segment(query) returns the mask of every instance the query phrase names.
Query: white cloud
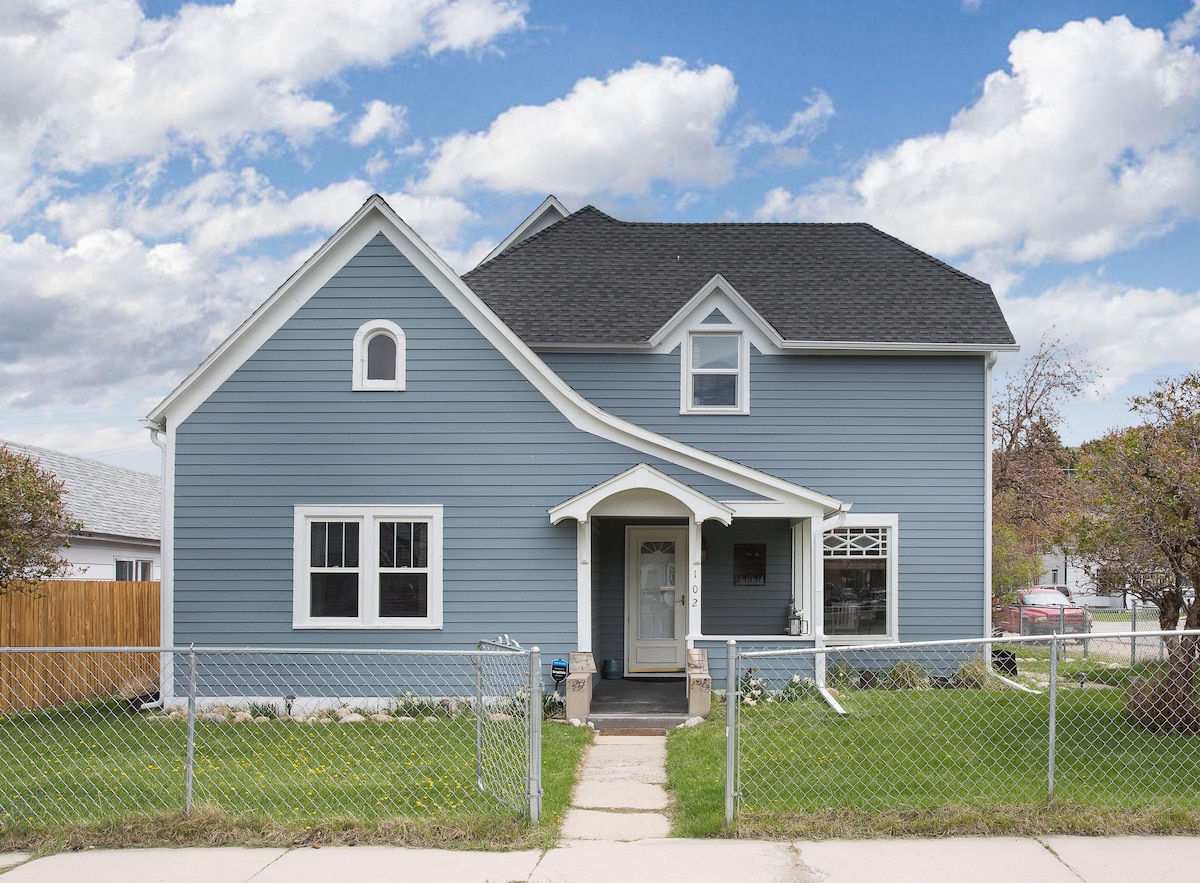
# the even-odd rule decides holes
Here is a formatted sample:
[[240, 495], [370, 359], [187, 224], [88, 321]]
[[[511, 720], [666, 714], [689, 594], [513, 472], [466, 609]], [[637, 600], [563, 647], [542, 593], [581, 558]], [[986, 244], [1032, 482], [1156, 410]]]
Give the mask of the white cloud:
[[360, 120], [356, 123], [349, 136], [350, 143], [356, 146], [364, 146], [382, 135], [390, 139], [397, 138], [404, 131], [406, 111], [405, 107], [392, 105], [380, 100], [374, 100], [368, 103]]
[[804, 109], [794, 112], [785, 128], [774, 130], [762, 124], [752, 124], [745, 126], [740, 134], [739, 146], [746, 147], [762, 144], [780, 147], [799, 137], [809, 140], [822, 132], [830, 119], [835, 115], [834, 105], [831, 98], [822, 90], [816, 88], [807, 100]]
[[145, 397], [149, 391], [165, 392], [192, 368], [287, 275], [281, 262], [252, 258], [228, 264], [198, 259], [184, 243], [148, 244], [122, 228], [90, 231], [69, 246], [52, 243], [39, 234], [20, 239], [0, 233], [0, 266], [4, 267], [5, 285], [0, 294], [0, 391], [0, 408], [51, 408], [69, 405], [96, 408]]
[[0, 27], [0, 183], [0, 213], [14, 218], [45, 194], [48, 175], [81, 173], [93, 168], [181, 151], [198, 151], [220, 164], [232, 149], [264, 150], [273, 138], [302, 143], [337, 122], [341, 113], [329, 102], [309, 93], [313, 87], [354, 66], [383, 66], [402, 53], [478, 49], [524, 24], [525, 4], [508, 0], [373, 0], [335, 5], [322, 0], [239, 0], [227, 5], [185, 5], [175, 18], [146, 19], [136, 0], [8, 0]]
[[430, 51], [434, 53], [449, 50], [459, 50], [468, 51], [486, 46], [498, 35], [523, 28], [528, 3], [511, 0], [456, 0], [456, 2], [437, 4], [430, 13]]
[[1106, 373], [1096, 391], [1099, 396], [1119, 387], [1135, 375], [1161, 365], [1171, 363], [1196, 364], [1196, 341], [1200, 339], [1200, 292], [1185, 293], [1163, 288], [1149, 289], [1111, 283], [1090, 274], [1064, 281], [1033, 298], [1001, 298], [1002, 306], [1018, 341], [1028, 350], [1034, 348], [1044, 329], [1057, 328], [1084, 352], [1087, 358], [1106, 369]]
[[1200, 209], [1200, 58], [1191, 48], [1170, 44], [1161, 31], [1136, 28], [1124, 17], [1103, 22], [1093, 19], [1068, 23], [1055, 32], [1022, 31], [1010, 43], [1010, 71], [995, 71], [986, 78], [980, 98], [953, 118], [946, 132], [912, 138], [866, 161], [857, 177], [831, 179], [806, 192], [770, 191], [757, 213], [761, 219], [867, 220], [930, 251], [952, 256], [988, 251], [1007, 260], [1031, 264], [1050, 260], [1087, 261], [1129, 248]]
[[503, 192], [552, 192], [571, 198], [602, 192], [621, 195], [644, 194], [658, 178], [680, 186], [722, 184], [733, 175], [734, 155], [720, 144], [720, 125], [734, 103], [737, 91], [731, 71], [716, 64], [695, 70], [676, 58], [664, 58], [657, 64], [639, 63], [601, 79], [588, 78], [578, 81], [568, 95], [544, 105], [512, 107], [496, 118], [485, 132], [455, 134], [438, 144], [428, 166], [427, 178], [418, 185], [423, 192], [457, 194], [472, 186]]
[[1171, 25], [1169, 31], [1170, 38], [1173, 42], [1180, 43], [1192, 40], [1200, 33], [1200, 0], [1193, 0], [1193, 5], [1182, 17]]
[[354, 178], [290, 196], [255, 169], [247, 167], [238, 171], [217, 171], [202, 176], [153, 203], [120, 199], [110, 191], [99, 191], [71, 200], [60, 200], [47, 205], [45, 216], [58, 224], [63, 239], [73, 242], [103, 229], [122, 229], [147, 241], [180, 238], [198, 253], [227, 253], [250, 250], [261, 240], [300, 232], [327, 231], [332, 224], [351, 215], [372, 191], [369, 183]]

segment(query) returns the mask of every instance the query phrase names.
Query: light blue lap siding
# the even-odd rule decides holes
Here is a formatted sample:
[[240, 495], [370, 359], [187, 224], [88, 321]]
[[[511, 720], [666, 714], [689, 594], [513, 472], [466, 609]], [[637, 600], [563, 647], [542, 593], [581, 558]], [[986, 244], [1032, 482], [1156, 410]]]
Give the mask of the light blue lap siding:
[[777, 355], [751, 354], [750, 415], [679, 415], [680, 368], [678, 351], [668, 355], [634, 355], [550, 353], [542, 357], [573, 387], [605, 409], [648, 428], [852, 503], [854, 513], [899, 513], [900, 636], [903, 641], [981, 635], [985, 613], [984, 531], [986, 520], [986, 371], [982, 356], [907, 356], [901, 357]]
[[[552, 658], [576, 648], [576, 523], [550, 525], [547, 509], [639, 462], [647, 462], [716, 497], [746, 498], [745, 493], [581, 432], [570, 425], [387, 241], [378, 237], [336, 275], [175, 431], [175, 641], [199, 645], [364, 648], [473, 646], [479, 638], [507, 632], [526, 646], [537, 644]], [[442, 504], [444, 508], [444, 628], [440, 630], [292, 630], [293, 508], [319, 504]], [[358, 326], [371, 319], [391, 319], [404, 330], [407, 344], [407, 391], [357, 392], [351, 390], [352, 339]]]

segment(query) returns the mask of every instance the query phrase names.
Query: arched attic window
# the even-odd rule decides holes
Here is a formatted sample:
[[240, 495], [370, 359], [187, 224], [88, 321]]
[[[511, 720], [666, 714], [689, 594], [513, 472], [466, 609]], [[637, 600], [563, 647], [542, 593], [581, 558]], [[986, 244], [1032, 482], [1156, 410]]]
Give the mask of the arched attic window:
[[399, 326], [389, 320], [373, 320], [362, 325], [355, 334], [353, 349], [353, 390], [381, 390], [400, 391], [405, 389], [406, 348], [405, 335]]

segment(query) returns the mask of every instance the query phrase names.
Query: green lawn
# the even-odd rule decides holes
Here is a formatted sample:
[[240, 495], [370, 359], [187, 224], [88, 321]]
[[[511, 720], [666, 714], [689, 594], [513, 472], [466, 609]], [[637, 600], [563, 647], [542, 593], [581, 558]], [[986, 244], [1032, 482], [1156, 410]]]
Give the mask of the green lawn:
[[[1113, 831], [1200, 831], [1200, 769], [1189, 760], [1200, 738], [1151, 733], [1128, 722], [1123, 712], [1124, 689], [1063, 687], [1058, 694], [1055, 794], [1049, 800], [1047, 777], [1048, 731], [1046, 696], [1005, 690], [844, 690], [839, 699], [849, 713], [840, 717], [817, 699], [742, 707], [739, 834], [755, 836], [850, 836], [944, 833], [1109, 833]], [[724, 814], [724, 721], [720, 713], [703, 726], [671, 734], [668, 753], [669, 786], [676, 797], [676, 831], [683, 836], [714, 835], [722, 829]]]
[[[524, 729], [518, 720], [485, 724], [485, 790], [477, 787], [475, 718], [468, 715], [402, 723], [314, 724], [277, 721], [256, 724], [196, 723], [194, 811], [220, 829], [271, 828], [282, 837], [309, 837], [317, 830], [401, 830], [400, 841], [462, 841], [496, 846], [550, 838], [566, 805], [580, 754], [590, 731], [550, 724], [543, 726], [544, 824], [532, 832], [523, 823]], [[67, 829], [113, 830], [138, 820], [152, 833], [156, 817], [190, 829], [191, 823], [183, 819], [186, 725], [182, 722], [150, 722], [118, 701], [101, 701], [0, 718], [0, 846], [31, 842]]]

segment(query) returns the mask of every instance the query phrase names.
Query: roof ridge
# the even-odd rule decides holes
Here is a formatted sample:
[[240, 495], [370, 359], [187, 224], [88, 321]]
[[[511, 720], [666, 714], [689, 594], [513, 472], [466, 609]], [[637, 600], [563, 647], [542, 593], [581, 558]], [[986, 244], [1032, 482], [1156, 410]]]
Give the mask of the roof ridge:
[[602, 211], [592, 204], [588, 204], [549, 225], [531, 236], [525, 238], [460, 276], [465, 280], [504, 257], [509, 255], [540, 239], [551, 230], [561, 227], [571, 221], [589, 216], [625, 227], [688, 228], [732, 228], [736, 229], [757, 228], [779, 229], [784, 228], [813, 228], [822, 227], [835, 228], [858, 227], [879, 232], [866, 222], [789, 222], [755, 221], [691, 222], [679, 221], [634, 221], [618, 219]]

